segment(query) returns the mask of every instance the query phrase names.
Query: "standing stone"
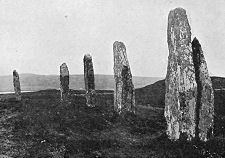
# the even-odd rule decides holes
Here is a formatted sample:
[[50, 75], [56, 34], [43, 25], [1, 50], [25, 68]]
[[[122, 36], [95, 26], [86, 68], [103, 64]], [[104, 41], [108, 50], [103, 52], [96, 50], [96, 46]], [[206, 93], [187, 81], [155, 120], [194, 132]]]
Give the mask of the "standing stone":
[[188, 140], [191, 140], [195, 135], [195, 113], [196, 107], [197, 85], [195, 79], [195, 72], [194, 65], [192, 60], [191, 39], [191, 31], [185, 10], [181, 8], [177, 8], [169, 12], [168, 18], [167, 39], [169, 51], [167, 73], [165, 82], [166, 86], [165, 103], [165, 110], [164, 114], [167, 122], [167, 133], [170, 139], [175, 140], [179, 139], [181, 133], [187, 136]]
[[193, 58], [194, 65], [195, 67], [197, 87], [198, 95], [197, 93], [196, 112], [196, 137], [198, 136], [201, 140], [205, 141], [210, 138], [209, 137], [213, 135], [213, 125], [214, 105], [214, 91], [213, 91], [211, 79], [209, 75], [206, 62], [203, 53], [201, 46], [197, 38], [194, 38], [192, 42]]
[[95, 99], [96, 95], [95, 89], [94, 72], [93, 67], [92, 58], [90, 54], [86, 54], [83, 59], [84, 65], [84, 78], [86, 94], [86, 102], [87, 106], [94, 107], [96, 102], [96, 97]]
[[129, 65], [126, 52], [126, 48], [124, 44], [121, 42], [116, 41], [113, 45], [114, 59], [114, 77], [115, 81], [114, 96], [114, 104], [115, 110], [119, 112], [120, 113], [124, 111], [136, 112], [135, 111], [135, 95], [134, 86], [132, 82], [132, 76]]
[[19, 101], [21, 100], [21, 91], [20, 84], [19, 75], [15, 69], [13, 72], [13, 82], [15, 94], [16, 100]]
[[61, 101], [65, 101], [67, 99], [69, 91], [69, 71], [67, 66], [66, 63], [63, 63], [60, 67], [60, 87], [61, 97]]

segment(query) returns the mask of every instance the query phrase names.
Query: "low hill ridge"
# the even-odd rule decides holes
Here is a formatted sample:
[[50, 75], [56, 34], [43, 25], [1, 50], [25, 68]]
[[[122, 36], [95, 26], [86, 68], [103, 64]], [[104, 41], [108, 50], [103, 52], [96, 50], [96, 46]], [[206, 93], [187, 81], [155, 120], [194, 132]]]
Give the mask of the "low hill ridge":
[[[59, 89], [59, 75], [41, 75], [25, 73], [26, 74], [18, 74], [20, 75], [20, 79], [21, 87], [22, 91], [36, 91], [48, 89]], [[97, 74], [96, 73], [95, 78], [96, 89], [106, 90], [110, 90], [114, 89], [114, 80], [113, 75], [107, 75]], [[136, 89], [137, 88], [143, 87], [147, 85], [152, 84], [157, 81], [161, 79], [163, 79], [159, 77], [139, 77], [133, 76], [133, 81]], [[12, 76], [8, 75], [6, 76], [0, 76], [0, 92], [10, 92], [14, 91], [13, 86]], [[81, 73], [80, 75], [70, 75], [70, 89], [83, 90], [84, 88], [84, 77]]]

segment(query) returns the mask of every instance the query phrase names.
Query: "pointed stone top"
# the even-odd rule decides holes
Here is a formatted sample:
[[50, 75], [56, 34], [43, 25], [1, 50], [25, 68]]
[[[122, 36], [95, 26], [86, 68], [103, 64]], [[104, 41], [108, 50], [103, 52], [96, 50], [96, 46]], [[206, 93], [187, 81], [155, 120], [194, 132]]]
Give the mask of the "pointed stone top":
[[15, 70], [13, 70], [13, 74], [14, 76], [18, 76], [18, 72]]
[[196, 46], [200, 46], [201, 48], [201, 46], [198, 39], [195, 37], [194, 38], [192, 42], [192, 45]]
[[[196, 37], [195, 37], [192, 42], [192, 44], [193, 54], [197, 53], [201, 53], [202, 52], [198, 50], [201, 50], [201, 45]], [[197, 50], [199, 51], [194, 51]]]
[[186, 10], [180, 7], [179, 7], [177, 8], [176, 8], [170, 11], [169, 15], [177, 16], [181, 15], [179, 16], [186, 15]]
[[172, 10], [171, 10], [168, 17], [168, 22], [173, 24], [174, 25], [178, 25], [178, 27], [181, 22], [182, 21], [188, 22], [186, 11], [185, 9], [181, 8], [176, 8]]
[[69, 71], [67, 66], [66, 63], [63, 63], [60, 67], [60, 75], [63, 76], [69, 76]]
[[67, 67], [66, 63], [64, 63], [60, 66], [63, 67]]
[[171, 10], [171, 11], [178, 12], [186, 12], [186, 10], [181, 7], [177, 7], [177, 8]]
[[84, 55], [84, 59], [92, 59], [92, 57], [89, 53]]
[[125, 46], [123, 42], [115, 41], [113, 44], [114, 49], [116, 46], [119, 51], [122, 47], [124, 50]]
[[[167, 39], [169, 46], [169, 48], [172, 48], [174, 45], [176, 43], [176, 47], [184, 45], [189, 45], [191, 42], [191, 29], [189, 24], [188, 19], [186, 12], [187, 11], [182, 8], [176, 8], [172, 10], [171, 10], [168, 16], [168, 22], [167, 35]], [[176, 42], [174, 42], [175, 40]]]
[[123, 42], [117, 41], [115, 41], [113, 45], [116, 45], [123, 44]]
[[113, 44], [113, 49], [114, 55], [118, 55], [122, 53], [124, 57], [125, 55], [126, 57], [126, 48], [123, 42], [115, 41]]
[[114, 61], [114, 65], [118, 65], [119, 63], [123, 65], [127, 65], [127, 66], [129, 65], [126, 52], [126, 48], [123, 42], [115, 41], [113, 44]]
[[85, 57], [87, 57], [91, 58], [91, 56], [88, 52], [86, 55], [85, 53]]
[[198, 40], [195, 36], [193, 40], [194, 41], [198, 41]]
[[176, 21], [174, 22], [179, 24], [180, 22], [181, 21], [186, 21], [187, 19], [187, 17], [186, 10], [182, 8], [176, 8], [172, 10], [171, 10], [168, 17], [169, 21], [170, 24], [172, 21]]

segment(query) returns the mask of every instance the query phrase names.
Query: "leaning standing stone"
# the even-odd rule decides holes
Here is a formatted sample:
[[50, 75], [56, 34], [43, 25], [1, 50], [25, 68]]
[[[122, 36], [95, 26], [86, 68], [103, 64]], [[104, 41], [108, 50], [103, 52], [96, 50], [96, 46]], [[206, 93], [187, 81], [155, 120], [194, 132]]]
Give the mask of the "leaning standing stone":
[[125, 45], [121, 42], [116, 41], [113, 45], [114, 59], [114, 77], [115, 81], [114, 96], [114, 106], [117, 112], [118, 111], [120, 113], [124, 111], [136, 112], [135, 111], [135, 95], [134, 86], [132, 82], [132, 75], [130, 69], [130, 68], [127, 57]]
[[15, 94], [16, 100], [19, 101], [21, 100], [21, 91], [20, 84], [19, 75], [15, 69], [13, 72], [13, 82]]
[[170, 139], [175, 140], [179, 139], [181, 133], [185, 133], [190, 141], [195, 135], [195, 117], [196, 103], [197, 87], [195, 79], [195, 72], [194, 65], [192, 60], [191, 39], [191, 31], [185, 10], [181, 8], [177, 8], [169, 12], [168, 18], [167, 39], [169, 51], [167, 73], [165, 82], [166, 86], [165, 105], [165, 110], [164, 114], [166, 118], [167, 124], [167, 133]]
[[90, 54], [86, 54], [83, 59], [84, 65], [84, 78], [86, 94], [86, 104], [89, 106], [94, 107], [96, 102], [96, 100], [95, 95], [96, 97], [95, 89], [94, 72], [93, 67], [92, 58]]
[[194, 65], [195, 67], [197, 87], [198, 95], [197, 93], [196, 116], [196, 137], [198, 136], [201, 140], [205, 141], [209, 139], [210, 136], [212, 136], [213, 129], [213, 125], [214, 105], [214, 93], [210, 76], [209, 75], [207, 66], [203, 53], [201, 46], [197, 38], [194, 38], [192, 42], [193, 58]]
[[67, 98], [69, 91], [69, 71], [67, 66], [66, 63], [63, 63], [60, 67], [60, 87], [61, 97], [61, 101], [65, 101]]

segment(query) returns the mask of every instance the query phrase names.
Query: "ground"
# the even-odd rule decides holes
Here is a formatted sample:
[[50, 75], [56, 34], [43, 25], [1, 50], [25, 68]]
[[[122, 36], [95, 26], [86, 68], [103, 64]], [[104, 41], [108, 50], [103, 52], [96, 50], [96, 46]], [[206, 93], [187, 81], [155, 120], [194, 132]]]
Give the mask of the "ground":
[[[85, 98], [82, 91], [71, 91], [69, 98], [66, 102], [61, 103], [59, 91], [55, 90], [47, 90], [29, 93], [24, 93], [21, 103], [11, 99], [0, 102], [0, 157], [19, 157], [26, 158], [30, 157], [35, 158], [46, 158], [50, 157], [55, 158], [109, 158], [146, 158], [150, 157], [161, 158], [172, 158], [176, 157], [180, 158], [195, 157], [225, 157], [225, 135], [222, 129], [216, 131], [216, 137], [206, 143], [198, 142], [188, 142], [181, 140], [172, 143], [167, 137], [165, 132], [166, 126], [165, 120], [163, 116], [163, 108], [154, 106], [137, 105], [136, 114], [129, 113], [118, 115], [113, 109], [113, 94], [109, 91], [98, 91], [96, 107], [87, 107], [85, 104]], [[224, 121], [222, 117], [219, 117], [218, 120], [220, 127], [224, 127]]]

